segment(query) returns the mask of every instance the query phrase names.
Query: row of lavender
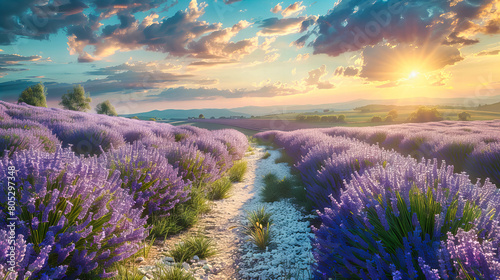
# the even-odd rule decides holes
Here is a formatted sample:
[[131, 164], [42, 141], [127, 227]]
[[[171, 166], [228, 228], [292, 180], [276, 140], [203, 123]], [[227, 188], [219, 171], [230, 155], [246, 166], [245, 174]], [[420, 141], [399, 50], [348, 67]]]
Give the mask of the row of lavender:
[[[69, 111], [12, 104], [0, 101], [0, 148], [4, 157], [0, 160], [1, 193], [0, 198], [0, 279], [36, 279], [52, 279], [99, 278], [112, 276], [114, 264], [135, 254], [140, 248], [140, 243], [148, 236], [152, 217], [168, 216], [173, 207], [187, 201], [192, 189], [219, 179], [231, 167], [233, 162], [243, 156], [248, 146], [247, 138], [237, 131], [229, 130], [209, 131], [192, 127], [175, 127], [171, 125]], [[9, 218], [17, 219], [12, 227]]]
[[484, 178], [489, 177], [492, 182], [500, 187], [500, 120], [493, 120], [489, 121], [481, 121], [459, 122], [447, 121], [427, 123], [416, 123], [374, 127], [370, 128], [357, 128], [337, 127], [320, 130], [330, 136], [343, 136], [360, 140], [372, 144], [377, 144], [386, 149], [392, 149], [406, 155], [410, 155], [419, 160], [423, 158], [429, 159], [436, 158], [440, 161], [444, 160], [454, 166], [455, 172], [465, 171], [474, 178]]
[[272, 131], [260, 133], [254, 136], [283, 148], [295, 162], [294, 168], [299, 172], [306, 187], [308, 197], [317, 210], [320, 226], [314, 228], [313, 253], [315, 260], [313, 267], [316, 279], [464, 279], [468, 276], [477, 279], [498, 279], [500, 275], [500, 253], [497, 249], [500, 245], [500, 192], [495, 185], [487, 181], [483, 184], [471, 182], [466, 174], [453, 173], [453, 166], [433, 160], [418, 162], [413, 158], [350, 138], [326, 135], [320, 129], [289, 132]]

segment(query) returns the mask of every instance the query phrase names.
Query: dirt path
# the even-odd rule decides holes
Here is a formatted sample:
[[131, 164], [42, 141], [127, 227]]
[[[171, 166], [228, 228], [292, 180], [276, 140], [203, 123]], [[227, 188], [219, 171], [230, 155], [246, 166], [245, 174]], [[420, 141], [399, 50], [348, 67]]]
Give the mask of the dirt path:
[[255, 195], [254, 185], [257, 162], [264, 154], [264, 148], [254, 147], [253, 152], [247, 153], [244, 159], [247, 161], [248, 165], [247, 171], [242, 182], [234, 183], [231, 192], [231, 197], [223, 200], [213, 202], [211, 211], [207, 214], [201, 216], [197, 224], [192, 228], [175, 236], [169, 237], [165, 242], [161, 241], [156, 242], [151, 251], [148, 259], [140, 264], [141, 266], [148, 265], [152, 265], [162, 257], [162, 253], [166, 252], [182, 239], [186, 236], [200, 232], [211, 238], [215, 241], [218, 254], [213, 257], [206, 259], [211, 269], [204, 269], [200, 266], [192, 266], [190, 271], [194, 273], [197, 279], [208, 279], [212, 280], [233, 279], [240, 279], [238, 274], [239, 244], [245, 240], [246, 238], [241, 229], [242, 222], [245, 218], [245, 213], [242, 209], [244, 204], [250, 201]]

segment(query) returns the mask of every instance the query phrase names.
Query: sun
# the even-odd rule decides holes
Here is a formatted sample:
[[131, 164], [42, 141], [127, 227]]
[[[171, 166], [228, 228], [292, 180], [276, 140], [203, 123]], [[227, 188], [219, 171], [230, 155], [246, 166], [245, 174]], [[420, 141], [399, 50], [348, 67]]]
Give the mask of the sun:
[[408, 78], [411, 79], [412, 79], [416, 78], [419, 74], [419, 72], [414, 70], [415, 71], [411, 71]]

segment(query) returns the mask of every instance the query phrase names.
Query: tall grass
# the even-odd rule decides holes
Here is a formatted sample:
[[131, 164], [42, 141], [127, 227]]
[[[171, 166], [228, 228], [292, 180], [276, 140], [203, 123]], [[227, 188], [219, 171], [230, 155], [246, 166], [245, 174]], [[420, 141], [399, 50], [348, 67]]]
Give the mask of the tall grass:
[[228, 175], [231, 182], [241, 182], [247, 169], [247, 162], [243, 160], [242, 160], [235, 162], [232, 167], [228, 170]]
[[230, 197], [229, 193], [232, 187], [232, 183], [229, 177], [224, 177], [220, 179], [211, 184], [207, 193], [207, 198], [210, 200], [217, 200], [224, 199]]
[[176, 244], [172, 250], [168, 253], [175, 261], [180, 263], [191, 260], [195, 255], [202, 259], [210, 257], [216, 254], [215, 246], [214, 245], [213, 240], [203, 235], [198, 235], [194, 236], [191, 236], [182, 240], [180, 243]]

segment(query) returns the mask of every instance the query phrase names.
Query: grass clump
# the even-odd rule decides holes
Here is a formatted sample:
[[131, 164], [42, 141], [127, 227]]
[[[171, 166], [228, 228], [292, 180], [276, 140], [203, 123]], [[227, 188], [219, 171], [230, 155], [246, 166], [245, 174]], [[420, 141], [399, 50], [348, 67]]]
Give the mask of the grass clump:
[[169, 254], [175, 261], [180, 263], [191, 260], [195, 255], [202, 259], [212, 256], [216, 254], [215, 247], [213, 243], [213, 240], [203, 235], [198, 235], [196, 236], [192, 236], [182, 240], [180, 243], [176, 244]]
[[230, 197], [229, 192], [231, 190], [232, 184], [231, 180], [227, 177], [224, 177], [220, 179], [211, 184], [211, 185], [207, 193], [207, 198], [210, 200], [219, 200], [224, 199]]
[[285, 163], [289, 165], [289, 166], [293, 166], [295, 162], [295, 160], [285, 152], [286, 151], [281, 150], [281, 155], [280, 157], [275, 159], [275, 163], [277, 164], [281, 163]]
[[291, 179], [286, 177], [281, 180], [279, 180], [275, 174], [269, 173], [264, 178], [264, 186], [261, 190], [261, 197], [264, 202], [272, 202], [277, 201], [283, 198], [289, 198], [293, 197], [293, 189], [294, 183]]
[[270, 157], [271, 155], [267, 150], [266, 152], [262, 157], [262, 159], [266, 159]]
[[162, 265], [157, 267], [157, 271], [153, 272], [153, 279], [160, 280], [195, 280], [196, 278], [190, 274], [191, 273], [185, 271], [182, 267], [178, 266], [166, 266]]
[[171, 211], [169, 216], [152, 216], [152, 228], [151, 233], [157, 236], [166, 236], [179, 233], [181, 231], [191, 227], [198, 222], [198, 216], [203, 213], [207, 213], [210, 209], [208, 202], [203, 190], [195, 187], [190, 194], [190, 199], [184, 203], [176, 205]]
[[231, 182], [241, 182], [247, 169], [247, 162], [243, 160], [241, 160], [236, 162], [235, 162], [231, 168], [229, 169], [228, 174], [229, 178]]
[[117, 275], [111, 279], [116, 280], [139, 280], [143, 279], [144, 275], [138, 271], [138, 268], [134, 266], [134, 267], [129, 268], [122, 264], [118, 264], [117, 266], [116, 264], [116, 269]]
[[248, 241], [250, 241], [256, 245], [259, 249], [264, 250], [269, 246], [272, 238], [270, 230], [272, 223], [271, 214], [265, 211], [264, 207], [259, 209], [251, 212], [247, 212], [248, 225], [245, 228], [245, 232], [249, 237]]

